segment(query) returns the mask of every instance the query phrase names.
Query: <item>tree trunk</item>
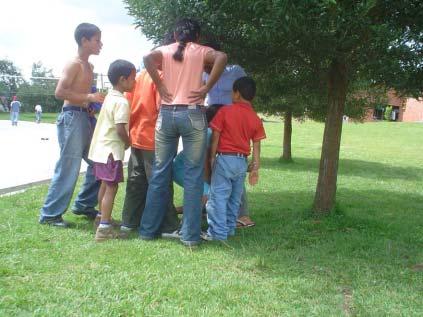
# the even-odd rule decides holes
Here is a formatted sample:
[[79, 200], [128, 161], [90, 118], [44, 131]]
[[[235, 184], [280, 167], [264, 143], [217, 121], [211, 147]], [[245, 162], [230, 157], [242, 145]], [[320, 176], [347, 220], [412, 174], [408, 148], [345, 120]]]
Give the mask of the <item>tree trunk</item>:
[[342, 63], [338, 61], [333, 61], [329, 72], [328, 85], [328, 111], [325, 125], [320, 164], [319, 173], [313, 208], [314, 213], [318, 215], [329, 214], [333, 209], [335, 205], [338, 167], [340, 146], [342, 129], [342, 119], [344, 112], [348, 83], [347, 76], [346, 63]]
[[284, 121], [284, 126], [283, 147], [283, 151], [282, 155], [280, 159], [287, 162], [292, 162], [291, 146], [292, 134], [292, 110], [288, 110], [285, 112]]

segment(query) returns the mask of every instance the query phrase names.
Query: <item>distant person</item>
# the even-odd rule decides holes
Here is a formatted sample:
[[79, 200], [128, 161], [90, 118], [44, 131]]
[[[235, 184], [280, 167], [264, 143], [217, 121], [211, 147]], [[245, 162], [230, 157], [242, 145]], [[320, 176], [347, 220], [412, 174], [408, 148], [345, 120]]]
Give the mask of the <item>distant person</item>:
[[17, 96], [13, 96], [13, 100], [10, 105], [10, 115], [12, 126], [17, 126], [18, 124], [19, 116], [21, 105], [21, 104], [18, 100]]
[[96, 232], [95, 239], [98, 242], [110, 239], [118, 238], [121, 236], [112, 228], [112, 212], [115, 198], [118, 188], [118, 183], [123, 182], [123, 162], [126, 150], [130, 145], [127, 125], [129, 124], [130, 110], [128, 102], [123, 93], [131, 91], [135, 85], [136, 67], [131, 63], [124, 60], [117, 60], [110, 64], [108, 72], [108, 78], [113, 87], [107, 95], [102, 106], [94, 132], [88, 158], [94, 162], [94, 174], [101, 183], [98, 198], [101, 215], [101, 220]]
[[36, 123], [40, 123], [41, 121], [42, 112], [42, 108], [41, 105], [37, 104], [35, 107], [35, 113], [36, 119]]
[[98, 55], [102, 47], [101, 32], [97, 26], [87, 23], [81, 23], [75, 30], [75, 39], [78, 45], [77, 56], [66, 65], [55, 91], [56, 98], [64, 100], [63, 108], [57, 119], [57, 130], [60, 149], [60, 154], [48, 192], [45, 202], [40, 211], [39, 223], [62, 227], [67, 227], [68, 223], [63, 220], [62, 215], [66, 212], [72, 197], [79, 174], [82, 158], [88, 163], [85, 180], [72, 208], [73, 213], [86, 216], [91, 219], [95, 218], [97, 214], [96, 206], [100, 182], [94, 178], [92, 162], [87, 158], [92, 134], [92, 129], [87, 108], [90, 102], [103, 102], [104, 96], [99, 93], [91, 93], [91, 88], [94, 77], [93, 66], [88, 60], [91, 55]]
[[[233, 83], [233, 105], [222, 107], [211, 122], [210, 126], [213, 131], [211, 145], [211, 163], [213, 171], [211, 177], [210, 196], [206, 206], [208, 223], [207, 240], [224, 240], [235, 234], [236, 223], [243, 190], [246, 172], [250, 170], [249, 183], [254, 186], [258, 180], [258, 171], [260, 164], [260, 141], [266, 137], [262, 122], [253, 109], [252, 102], [256, 93], [256, 85], [253, 79], [248, 77], [241, 77]], [[253, 143], [252, 161], [249, 165], [247, 159], [250, 154], [250, 142]]]
[[[162, 103], [156, 125], [155, 138], [155, 157], [152, 175], [148, 190], [146, 204], [140, 227], [140, 239], [148, 240], [156, 238], [160, 235], [160, 229], [169, 199], [168, 185], [171, 178], [173, 159], [177, 151], [179, 136], [182, 140], [185, 154], [184, 171], [184, 213], [181, 231], [181, 242], [186, 246], [190, 247], [201, 243], [201, 200], [203, 189], [203, 168], [205, 159], [207, 126], [203, 108], [205, 96], [219, 77], [223, 70], [227, 59], [226, 54], [216, 51], [211, 48], [199, 44], [200, 34], [200, 27], [197, 21], [189, 19], [183, 19], [176, 24], [174, 32], [176, 43], [159, 47], [148, 54], [144, 58], [144, 63], [160, 94]], [[202, 72], [206, 64], [213, 65], [210, 77], [206, 84], [202, 84]], [[163, 79], [160, 78], [157, 68], [161, 68], [163, 73]]]

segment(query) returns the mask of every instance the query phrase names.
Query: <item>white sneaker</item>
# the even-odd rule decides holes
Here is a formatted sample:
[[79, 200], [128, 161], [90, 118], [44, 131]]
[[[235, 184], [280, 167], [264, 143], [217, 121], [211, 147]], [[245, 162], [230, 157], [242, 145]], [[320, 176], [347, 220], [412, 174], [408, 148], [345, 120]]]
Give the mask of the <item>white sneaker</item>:
[[204, 231], [202, 231], [200, 235], [201, 239], [202, 239], [206, 241], [212, 241], [214, 240], [213, 237], [206, 232]]
[[166, 233], [162, 233], [161, 236], [162, 238], [179, 239], [181, 238], [181, 235], [179, 230], [175, 230], [174, 232]]

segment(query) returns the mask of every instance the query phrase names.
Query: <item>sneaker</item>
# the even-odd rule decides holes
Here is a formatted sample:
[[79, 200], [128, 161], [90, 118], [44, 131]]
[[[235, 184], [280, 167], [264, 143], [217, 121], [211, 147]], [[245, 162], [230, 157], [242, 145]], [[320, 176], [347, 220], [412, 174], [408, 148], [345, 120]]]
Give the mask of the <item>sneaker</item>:
[[112, 239], [116, 239], [123, 238], [118, 234], [120, 233], [115, 232], [112, 226], [108, 226], [110, 227], [102, 228], [97, 228], [95, 239], [97, 242], [101, 242]]
[[71, 211], [76, 215], [81, 216], [85, 216], [89, 219], [92, 220], [96, 219], [96, 218], [98, 214], [98, 210], [94, 209], [96, 208], [90, 208], [92, 209], [82, 210], [76, 210], [72, 209]]
[[[132, 232], [136, 230], [136, 228], [128, 227], [130, 226], [121, 225], [120, 228], [121, 231], [124, 232], [128, 232], [128, 233]], [[112, 221], [113, 223], [113, 220]]]
[[63, 228], [67, 228], [71, 225], [68, 222], [64, 221], [62, 217], [60, 217], [58, 218], [46, 219], [41, 221], [40, 219], [39, 223], [41, 224], [58, 227]]
[[163, 238], [176, 239], [180, 239], [181, 237], [180, 231], [179, 230], [175, 230], [175, 231], [168, 233], [165, 232], [161, 234], [162, 239]]
[[202, 231], [200, 236], [202, 237], [200, 238], [206, 241], [212, 241], [214, 240], [213, 237], [206, 232], [204, 231]]

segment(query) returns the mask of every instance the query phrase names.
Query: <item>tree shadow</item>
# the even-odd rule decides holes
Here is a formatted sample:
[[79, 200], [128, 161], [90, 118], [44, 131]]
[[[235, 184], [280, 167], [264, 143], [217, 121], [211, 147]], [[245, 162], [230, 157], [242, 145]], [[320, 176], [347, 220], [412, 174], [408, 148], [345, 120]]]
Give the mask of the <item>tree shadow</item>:
[[[400, 167], [376, 162], [372, 162], [360, 160], [346, 159], [340, 159], [339, 166], [338, 175], [344, 175], [360, 177], [372, 179], [391, 179], [414, 180], [421, 180], [423, 177], [423, 169], [421, 168]], [[293, 161], [288, 163], [282, 162], [277, 158], [261, 157], [261, 166], [267, 168], [278, 170], [298, 171], [300, 172], [309, 171], [318, 173], [320, 161], [319, 159], [311, 158], [304, 158], [296, 157]]]
[[[304, 191], [291, 192], [287, 191], [269, 192], [252, 192], [249, 196], [251, 215], [256, 222], [256, 227], [237, 230], [236, 236], [230, 240], [231, 251], [242, 263], [247, 262], [251, 264], [244, 267], [246, 271], [254, 270], [255, 274], [262, 274], [268, 277], [275, 278], [286, 273], [312, 278], [319, 274], [328, 273], [328, 279], [362, 280], [386, 274], [389, 284], [409, 287], [407, 280], [392, 279], [391, 272], [406, 272], [402, 274], [420, 274], [412, 267], [421, 262], [423, 245], [421, 234], [423, 214], [419, 212], [423, 203], [423, 195], [379, 190], [347, 190], [343, 189], [338, 191], [337, 210], [328, 217], [321, 219], [313, 218], [310, 211], [312, 192]], [[344, 269], [355, 265], [361, 267], [365, 273], [352, 269]], [[325, 272], [320, 271], [316, 271], [316, 266]], [[262, 205], [258, 202], [270, 202]], [[380, 271], [382, 264], [384, 269]]]

